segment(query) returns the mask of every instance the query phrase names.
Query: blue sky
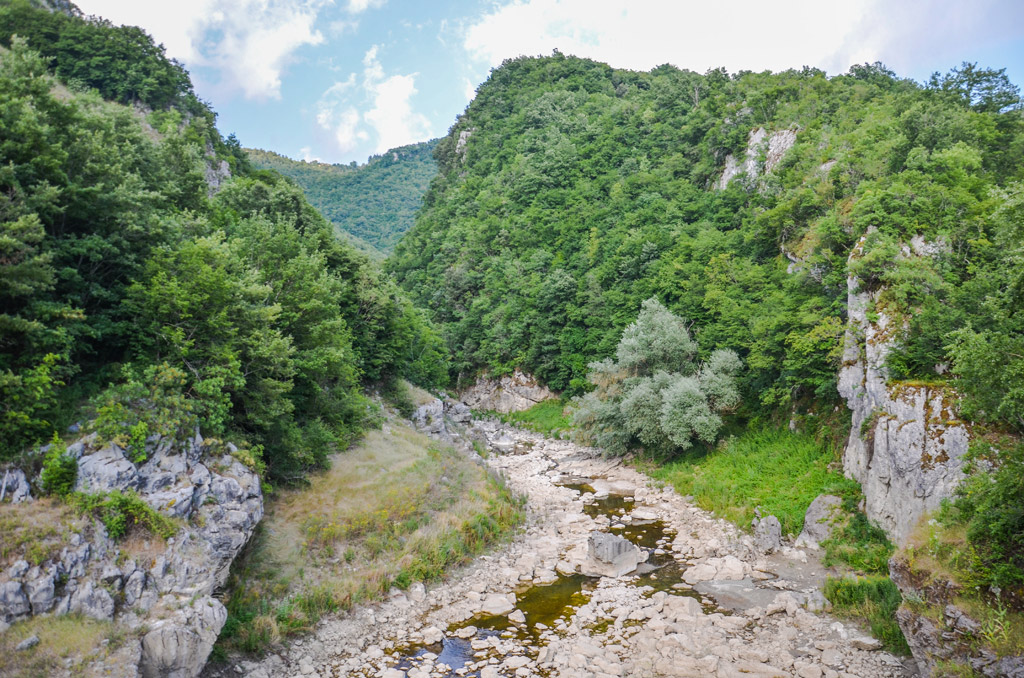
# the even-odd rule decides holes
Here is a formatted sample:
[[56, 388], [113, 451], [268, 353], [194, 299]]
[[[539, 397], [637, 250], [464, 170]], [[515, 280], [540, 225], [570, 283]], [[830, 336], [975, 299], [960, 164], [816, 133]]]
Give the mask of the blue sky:
[[503, 58], [560, 51], [605, 61], [616, 67], [647, 70], [665, 62], [700, 72], [722, 65], [729, 70], [780, 70], [810, 65], [839, 74], [855, 63], [882, 61], [901, 76], [924, 80], [935, 70], [944, 72], [966, 60], [1006, 70], [1015, 84], [1024, 85], [1024, 2], [1017, 0], [846, 0], [842, 2], [740, 0], [711, 2], [632, 0], [119, 0], [77, 0], [82, 11], [145, 28], [191, 71], [198, 94], [216, 109], [223, 134], [235, 133], [244, 145], [272, 150], [294, 158], [338, 162], [362, 161], [389, 148], [443, 135], [469, 102], [475, 88]]

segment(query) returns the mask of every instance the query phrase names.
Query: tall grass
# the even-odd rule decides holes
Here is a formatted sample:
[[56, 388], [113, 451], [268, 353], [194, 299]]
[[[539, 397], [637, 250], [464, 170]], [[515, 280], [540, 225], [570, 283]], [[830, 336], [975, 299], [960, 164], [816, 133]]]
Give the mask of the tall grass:
[[559, 399], [549, 399], [540, 402], [526, 410], [499, 416], [504, 421], [535, 432], [554, 437], [559, 437], [561, 433], [566, 432], [570, 429], [571, 423], [565, 412], [566, 403]]
[[886, 576], [871, 576], [861, 578], [828, 578], [824, 590], [825, 597], [832, 603], [834, 612], [842, 616], [865, 619], [869, 623], [872, 634], [882, 642], [885, 649], [896, 654], [909, 655], [910, 649], [894, 615], [903, 600], [897, 586]]
[[394, 421], [390, 433], [371, 431], [360, 445], [335, 458], [331, 470], [313, 479], [308, 488], [280, 494], [269, 506], [258, 534], [232, 569], [227, 606], [229, 614], [215, 656], [224, 659], [231, 650], [257, 654], [311, 627], [325, 614], [384, 596], [392, 586], [405, 587], [416, 581], [430, 581], [509, 534], [523, 520], [523, 503], [500, 480], [450, 448], [439, 448], [432, 440]]
[[654, 477], [672, 484], [680, 494], [693, 496], [697, 505], [731, 521], [743, 528], [749, 527], [756, 508], [760, 507], [763, 515], [774, 515], [780, 520], [784, 534], [797, 534], [802, 530], [805, 511], [818, 494], [827, 493], [845, 496], [859, 491], [857, 484], [826, 468], [837, 456], [835, 448], [817, 442], [813, 436], [780, 429], [765, 428], [746, 431], [739, 436], [729, 438], [723, 446], [710, 452], [691, 452], [651, 472]]

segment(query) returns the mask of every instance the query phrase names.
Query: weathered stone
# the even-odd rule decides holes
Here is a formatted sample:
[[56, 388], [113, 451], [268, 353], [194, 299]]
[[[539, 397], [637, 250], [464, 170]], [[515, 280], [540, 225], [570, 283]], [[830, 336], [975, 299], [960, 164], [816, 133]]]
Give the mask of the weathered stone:
[[842, 498], [832, 495], [822, 494], [815, 498], [808, 508], [805, 514], [803, 530], [797, 540], [797, 545], [805, 545], [816, 547], [831, 536], [833, 530], [843, 518], [841, 509], [842, 505]]
[[126, 458], [120, 449], [112, 444], [89, 454], [83, 454], [78, 461], [78, 472], [75, 489], [80, 492], [105, 492], [116, 490], [136, 489], [140, 484], [139, 474], [134, 464]]
[[446, 432], [446, 428], [444, 418], [444, 406], [441, 400], [435, 398], [429, 403], [419, 406], [414, 413], [412, 419], [418, 430], [428, 434], [438, 435]]
[[24, 472], [19, 469], [10, 469], [0, 473], [0, 493], [5, 501], [9, 501], [13, 504], [17, 504], [32, 500], [31, 493], [31, 487]]
[[772, 515], [765, 518], [755, 517], [752, 525], [754, 533], [755, 545], [761, 553], [769, 554], [778, 549], [781, 545], [781, 524], [777, 517]]
[[24, 651], [32, 648], [39, 644], [40, 640], [37, 635], [34, 634], [18, 643], [15, 648], [18, 651]]
[[[770, 135], [761, 126], [750, 132], [742, 166], [732, 154], [727, 155], [724, 170], [715, 188], [723, 191], [732, 180], [741, 174], [745, 174], [749, 186], [753, 186], [759, 174], [771, 172], [778, 164], [796, 141], [796, 130], [790, 129], [776, 131]], [[763, 166], [759, 159], [764, 152]]]
[[24, 591], [21, 582], [11, 581], [0, 585], [0, 621], [10, 623], [15, 620], [30, 613], [31, 609], [30, 602]]
[[[868, 312], [882, 291], [864, 292], [857, 278], [851, 275], [848, 279], [848, 323], [838, 389], [852, 411], [852, 427], [843, 458], [845, 474], [860, 482], [865, 496], [865, 512], [870, 519], [878, 523], [897, 544], [903, 544], [923, 514], [937, 509], [944, 498], [950, 497], [963, 477], [963, 464], [969, 441], [967, 427], [956, 419], [954, 403], [945, 389], [889, 383], [885, 359], [904, 331], [893, 318], [881, 311], [870, 318]], [[926, 255], [933, 250], [921, 241], [905, 248], [904, 257]], [[863, 255], [863, 239], [850, 254], [851, 260]]]
[[99, 620], [112, 620], [115, 609], [114, 600], [108, 591], [96, 585], [90, 580], [86, 580], [71, 596], [69, 612], [78, 613]]
[[26, 584], [32, 614], [36, 615], [48, 612], [53, 608], [55, 601], [55, 579], [52, 573], [40, 577], [31, 581]]
[[486, 614], [495, 616], [506, 614], [514, 609], [515, 605], [514, 600], [510, 600], [508, 596], [497, 594], [489, 594], [484, 600], [480, 610]]
[[547, 387], [542, 385], [533, 377], [524, 373], [517, 369], [513, 374], [494, 379], [481, 377], [474, 385], [462, 392], [461, 399], [468, 407], [478, 410], [487, 410], [504, 413], [526, 410], [544, 400], [556, 397]]
[[140, 668], [144, 678], [193, 678], [199, 674], [227, 617], [227, 611], [221, 603], [212, 597], [203, 597], [188, 607], [178, 610], [171, 618], [156, 621], [151, 629], [143, 638]]
[[631, 572], [635, 570], [640, 561], [639, 549], [631, 542], [619, 536], [604, 532], [596, 531], [590, 533], [588, 541], [588, 557], [581, 567], [581, 572], [590, 576], [618, 577]]

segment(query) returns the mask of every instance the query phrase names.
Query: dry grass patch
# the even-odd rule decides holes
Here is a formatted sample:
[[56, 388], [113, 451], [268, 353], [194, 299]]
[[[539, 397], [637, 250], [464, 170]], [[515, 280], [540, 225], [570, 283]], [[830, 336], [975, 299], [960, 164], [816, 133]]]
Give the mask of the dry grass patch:
[[[99, 657], [94, 652], [104, 640], [110, 641], [98, 651], [103, 654], [114, 651], [126, 637], [114, 623], [99, 621], [77, 615], [36, 617], [15, 624], [0, 636], [0, 678], [42, 678], [70, 671], [71, 675], [77, 675], [75, 665], [88, 657], [90, 661]], [[15, 649], [18, 643], [35, 634], [41, 641], [31, 649], [19, 651]], [[68, 669], [65, 662], [72, 659], [72, 666]]]
[[34, 566], [58, 556], [72, 532], [84, 530], [86, 523], [73, 509], [57, 499], [42, 498], [34, 501], [18, 504], [0, 503], [0, 569], [5, 569], [18, 560], [24, 559]]
[[262, 650], [288, 635], [303, 631], [327, 612], [379, 597], [393, 586], [405, 587], [413, 582], [434, 579], [511, 531], [522, 520], [522, 502], [511, 495], [501, 482], [455, 450], [444, 447], [402, 424], [393, 423], [382, 431], [371, 431], [359, 445], [333, 458], [331, 469], [313, 478], [308, 488], [284, 492], [268, 504], [259, 532], [233, 569], [228, 605], [230, 617], [222, 635], [223, 645], [250, 652]]

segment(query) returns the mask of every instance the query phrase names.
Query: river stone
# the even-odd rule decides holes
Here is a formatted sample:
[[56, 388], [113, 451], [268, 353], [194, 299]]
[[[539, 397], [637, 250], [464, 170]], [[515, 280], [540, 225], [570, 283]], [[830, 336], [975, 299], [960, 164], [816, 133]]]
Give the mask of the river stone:
[[505, 595], [497, 594], [489, 594], [483, 601], [481, 609], [484, 613], [495, 616], [507, 614], [514, 609], [514, 602], [510, 601]]
[[829, 538], [837, 522], [841, 517], [842, 498], [832, 495], [822, 494], [815, 498], [805, 513], [803, 530], [797, 540], [798, 545], [808, 545], [816, 547], [822, 542]]
[[592, 531], [588, 540], [588, 557], [581, 567], [581, 572], [590, 576], [618, 577], [635, 570], [640, 561], [639, 549], [631, 542], [624, 538], [606, 532]]

